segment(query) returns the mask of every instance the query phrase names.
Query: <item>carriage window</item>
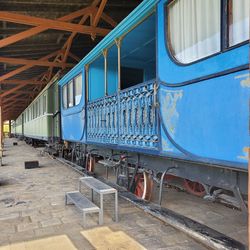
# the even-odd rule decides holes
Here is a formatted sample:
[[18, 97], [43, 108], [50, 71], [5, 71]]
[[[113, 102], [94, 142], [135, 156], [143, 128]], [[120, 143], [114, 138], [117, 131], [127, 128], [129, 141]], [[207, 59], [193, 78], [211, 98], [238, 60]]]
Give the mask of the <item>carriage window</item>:
[[180, 63], [190, 63], [216, 53], [220, 51], [220, 21], [221, 17], [220, 12], [220, 0], [195, 0], [191, 1], [181, 0], [173, 0], [168, 6], [168, 25], [167, 30], [171, 53]]
[[73, 107], [74, 103], [74, 99], [73, 86], [73, 81], [71, 80], [68, 84], [68, 107]]
[[44, 95], [43, 98], [43, 113], [44, 115], [47, 111], [47, 107], [46, 109], [47, 104], [46, 95]]
[[67, 85], [64, 85], [63, 88], [63, 107], [66, 108], [67, 108]]
[[40, 111], [41, 103], [41, 99], [39, 97], [38, 102], [38, 116], [42, 115], [41, 114], [41, 109]]
[[82, 74], [78, 75], [78, 76], [74, 78], [74, 85], [75, 101], [75, 105], [78, 105], [80, 103], [82, 95]]
[[35, 119], [37, 116], [38, 104], [39, 103], [35, 102]]
[[229, 3], [229, 46], [232, 46], [240, 43], [245, 41], [249, 39], [249, 8], [250, 8], [249, 4], [250, 0], [230, 0]]

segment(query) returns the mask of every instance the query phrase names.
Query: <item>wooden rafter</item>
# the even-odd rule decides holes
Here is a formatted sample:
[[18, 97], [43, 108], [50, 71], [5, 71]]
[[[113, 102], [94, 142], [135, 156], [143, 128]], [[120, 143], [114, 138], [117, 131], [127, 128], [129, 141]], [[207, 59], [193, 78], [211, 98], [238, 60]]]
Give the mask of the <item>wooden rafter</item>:
[[10, 89], [11, 90], [3, 91], [5, 92], [1, 94], [0, 97], [1, 98], [2, 98], [11, 94], [22, 88], [27, 85], [29, 84], [27, 83], [25, 84], [20, 84], [16, 86], [15, 87]]
[[[47, 26], [43, 25], [39, 25], [41, 26], [34, 27], [27, 30], [11, 36], [0, 40], [0, 48], [14, 43], [29, 37], [40, 33], [45, 31], [48, 29]], [[67, 22], [79, 17], [89, 12], [89, 7], [85, 8], [69, 14], [55, 20], [61, 21], [65, 21]]]
[[[34, 66], [32, 65], [25, 65], [12, 71], [7, 73], [4, 75], [0, 76], [0, 83], [5, 80], [18, 74]], [[39, 59], [42, 60], [46, 60], [57, 55], [59, 51], [55, 51], [57, 52], [54, 52]]]
[[[67, 60], [68, 56], [75, 57], [71, 52], [70, 54], [70, 49], [72, 45], [73, 40], [77, 33], [78, 32], [72, 32], [72, 33], [67, 40], [63, 46], [62, 50], [64, 51], [60, 53], [55, 57], [54, 61], [58, 60], [61, 56], [63, 62], [65, 63]], [[52, 77], [53, 67], [50, 67], [47, 72], [42, 79], [48, 78], [47, 81], [49, 81]], [[89, 16], [88, 14], [85, 14], [81, 19], [79, 23], [80, 25], [85, 23]], [[98, 4], [100, 0], [94, 0], [91, 6], [94, 7]], [[77, 61], [79, 61], [78, 59]]]
[[95, 15], [95, 17], [94, 17], [92, 26], [96, 27], [100, 19], [104, 9], [107, 2], [107, 0], [102, 0], [97, 12]]
[[69, 58], [70, 57], [78, 62], [81, 60], [80, 58], [73, 54], [74, 53], [69, 52], [68, 56], [69, 54]]
[[[39, 25], [41, 26], [34, 27], [19, 33], [0, 40], [0, 48], [1, 48], [19, 41], [45, 31], [49, 28], [48, 27], [43, 25]], [[96, 14], [98, 10], [99, 9], [92, 5], [91, 6], [78, 11], [71, 13], [70, 14], [57, 19], [55, 19], [59, 21], [63, 21], [67, 22], [86, 14], [92, 15], [96, 15]], [[110, 16], [104, 13], [102, 13], [101, 18], [102, 19], [113, 27], [117, 26], [117, 22], [113, 20]]]
[[[108, 0], [94, 0], [90, 7], [80, 10], [69, 14], [63, 17], [53, 20], [16, 14], [3, 11], [0, 11], [0, 20], [36, 26], [25, 31], [0, 40], [0, 48], [5, 46], [50, 29], [57, 29], [72, 32], [61, 50], [50, 54], [37, 60], [33, 60], [14, 58], [0, 57], [0, 62], [12, 64], [18, 64], [25, 65], [0, 77], [0, 84], [18, 84], [13, 88], [0, 92], [0, 100], [4, 105], [4, 112], [7, 113], [9, 118], [16, 117], [24, 108], [29, 103], [33, 100], [36, 95], [52, 78], [53, 68], [58, 67], [64, 68], [73, 66], [70, 64], [66, 63], [69, 56], [78, 62], [80, 58], [70, 52], [70, 51], [74, 37], [79, 33], [89, 34], [94, 38], [98, 35], [105, 36], [110, 30], [106, 29], [96, 28], [101, 18], [102, 19], [114, 28], [117, 24], [112, 18], [103, 12], [103, 11]], [[39, 76], [28, 80], [21, 80], [7, 79], [26, 70], [36, 65], [50, 67], [46, 72]], [[79, 24], [70, 23], [73, 19], [81, 17]], [[83, 25], [89, 17], [92, 17], [90, 21], [91, 26]], [[36, 87], [30, 90], [24, 88], [29, 85]], [[29, 93], [30, 93], [29, 98], [24, 96]], [[18, 103], [19, 107], [17, 109], [15, 103]]]
[[11, 100], [16, 99], [18, 96], [18, 100], [26, 100], [27, 102], [27, 96], [21, 97], [23, 94], [30, 94], [32, 91], [32, 93], [36, 93], [36, 95], [39, 91], [40, 90], [32, 89], [20, 89], [16, 90], [14, 95], [9, 98], [7, 98], [1, 102], [4, 103], [2, 104], [7, 103]]
[[[13, 88], [9, 89], [11, 90], [4, 91], [4, 93], [1, 93], [0, 98], [1, 100], [4, 96], [5, 97], [11, 94], [16, 92], [18, 90], [28, 85], [29, 85], [29, 81], [26, 82], [18, 85]], [[34, 78], [32, 79], [30, 80], [37, 80]], [[43, 85], [41, 84], [40, 84], [41, 86]]]
[[[77, 33], [75, 32], [73, 32], [67, 40], [63, 47], [64, 50], [65, 48], [65, 52], [63, 58], [63, 62], [66, 62], [68, 55], [70, 51], [70, 49], [72, 45], [73, 40]], [[84, 15], [81, 19], [79, 23], [80, 25], [85, 23], [87, 20], [89, 16], [90, 15]], [[101, 0], [94, 0], [91, 6], [92, 7], [96, 7], [100, 1]]]
[[62, 31], [76, 32], [84, 34], [91, 34], [95, 33], [97, 35], [103, 36], [107, 35], [110, 31], [109, 29], [93, 27], [91, 26], [75, 24], [62, 21], [55, 20], [37, 17], [35, 17], [19, 14], [4, 11], [0, 11], [0, 20], [10, 22], [35, 26], [42, 26], [40, 25], [46, 26], [47, 29], [64, 30]]
[[56, 62], [52, 62], [45, 60], [32, 60], [28, 59], [14, 58], [4, 57], [0, 57], [0, 62], [6, 63], [8, 64], [12, 64], [16, 65], [17, 64], [21, 65], [44, 66], [49, 66], [65, 68], [68, 67], [72, 67], [75, 65], [73, 64], [69, 64], [61, 62], [62, 63]]
[[0, 84], [25, 84], [29, 83], [27, 84], [37, 85], [44, 84], [44, 82], [37, 80], [29, 80], [31, 79], [23, 80], [16, 79], [11, 79], [9, 80], [5, 80], [0, 82]]

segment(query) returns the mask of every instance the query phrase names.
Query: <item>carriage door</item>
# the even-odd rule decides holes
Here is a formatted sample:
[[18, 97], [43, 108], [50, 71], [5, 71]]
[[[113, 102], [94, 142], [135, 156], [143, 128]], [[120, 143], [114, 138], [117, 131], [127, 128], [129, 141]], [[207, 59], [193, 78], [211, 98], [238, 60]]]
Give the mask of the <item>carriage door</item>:
[[158, 53], [158, 75], [161, 82], [159, 97], [161, 121], [162, 150], [166, 152], [184, 153], [197, 158], [216, 159], [234, 162], [244, 162], [244, 149], [248, 144], [248, 118], [249, 78], [249, 0], [230, 0], [226, 1], [212, 0], [195, 0], [191, 1], [181, 0], [161, 0], [158, 6]]

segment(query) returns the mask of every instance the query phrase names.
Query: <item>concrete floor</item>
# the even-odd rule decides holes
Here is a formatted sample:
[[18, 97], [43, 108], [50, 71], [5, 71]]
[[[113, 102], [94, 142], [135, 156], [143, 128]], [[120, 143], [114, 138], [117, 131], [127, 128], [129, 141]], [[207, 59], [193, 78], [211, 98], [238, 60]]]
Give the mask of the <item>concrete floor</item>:
[[163, 195], [163, 199], [162, 206], [163, 206], [192, 219], [208, 226], [248, 246], [248, 239], [247, 218], [243, 216], [242, 212], [236, 209], [230, 208], [222, 204], [216, 203], [211, 202], [184, 192], [178, 191], [175, 189], [165, 189]]
[[[105, 199], [105, 210], [104, 225], [100, 227], [96, 225], [98, 219], [96, 215], [87, 217], [88, 228], [83, 228], [81, 221], [81, 215], [75, 207], [71, 205], [65, 206], [65, 192], [76, 190], [80, 175], [62, 164], [45, 156], [41, 156], [37, 150], [25, 144], [24, 142], [18, 141], [18, 146], [13, 146], [14, 139], [6, 139], [3, 162], [4, 166], [0, 167], [0, 250], [13, 249], [131, 249], [193, 249], [206, 249], [206, 248], [175, 229], [146, 214], [126, 201], [119, 198], [120, 222], [116, 223], [112, 221], [113, 209], [113, 200], [110, 196]], [[24, 168], [24, 162], [29, 160], [39, 160], [41, 168], [26, 170]], [[89, 190], [82, 190], [85, 194], [90, 195]]]

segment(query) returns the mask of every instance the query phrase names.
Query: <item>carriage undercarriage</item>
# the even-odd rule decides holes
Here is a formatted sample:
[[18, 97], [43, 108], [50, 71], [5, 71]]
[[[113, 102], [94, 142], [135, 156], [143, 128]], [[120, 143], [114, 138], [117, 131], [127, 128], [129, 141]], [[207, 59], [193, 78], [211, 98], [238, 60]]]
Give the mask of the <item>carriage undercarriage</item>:
[[96, 164], [102, 165], [105, 169], [106, 174], [105, 178], [109, 179], [112, 175], [112, 181], [133, 193], [142, 199], [150, 201], [152, 194], [154, 185], [159, 186], [158, 199], [158, 204], [161, 205], [164, 187], [174, 187], [213, 202], [218, 201], [227, 205], [241, 209], [244, 214], [248, 212], [246, 203], [247, 197], [247, 172], [242, 172], [237, 169], [222, 166], [171, 158], [148, 155], [132, 152], [115, 150], [111, 148], [105, 148], [94, 145], [88, 145], [77, 143], [72, 143], [63, 146], [59, 155], [81, 167], [82, 171], [91, 175], [95, 175], [95, 170]]

